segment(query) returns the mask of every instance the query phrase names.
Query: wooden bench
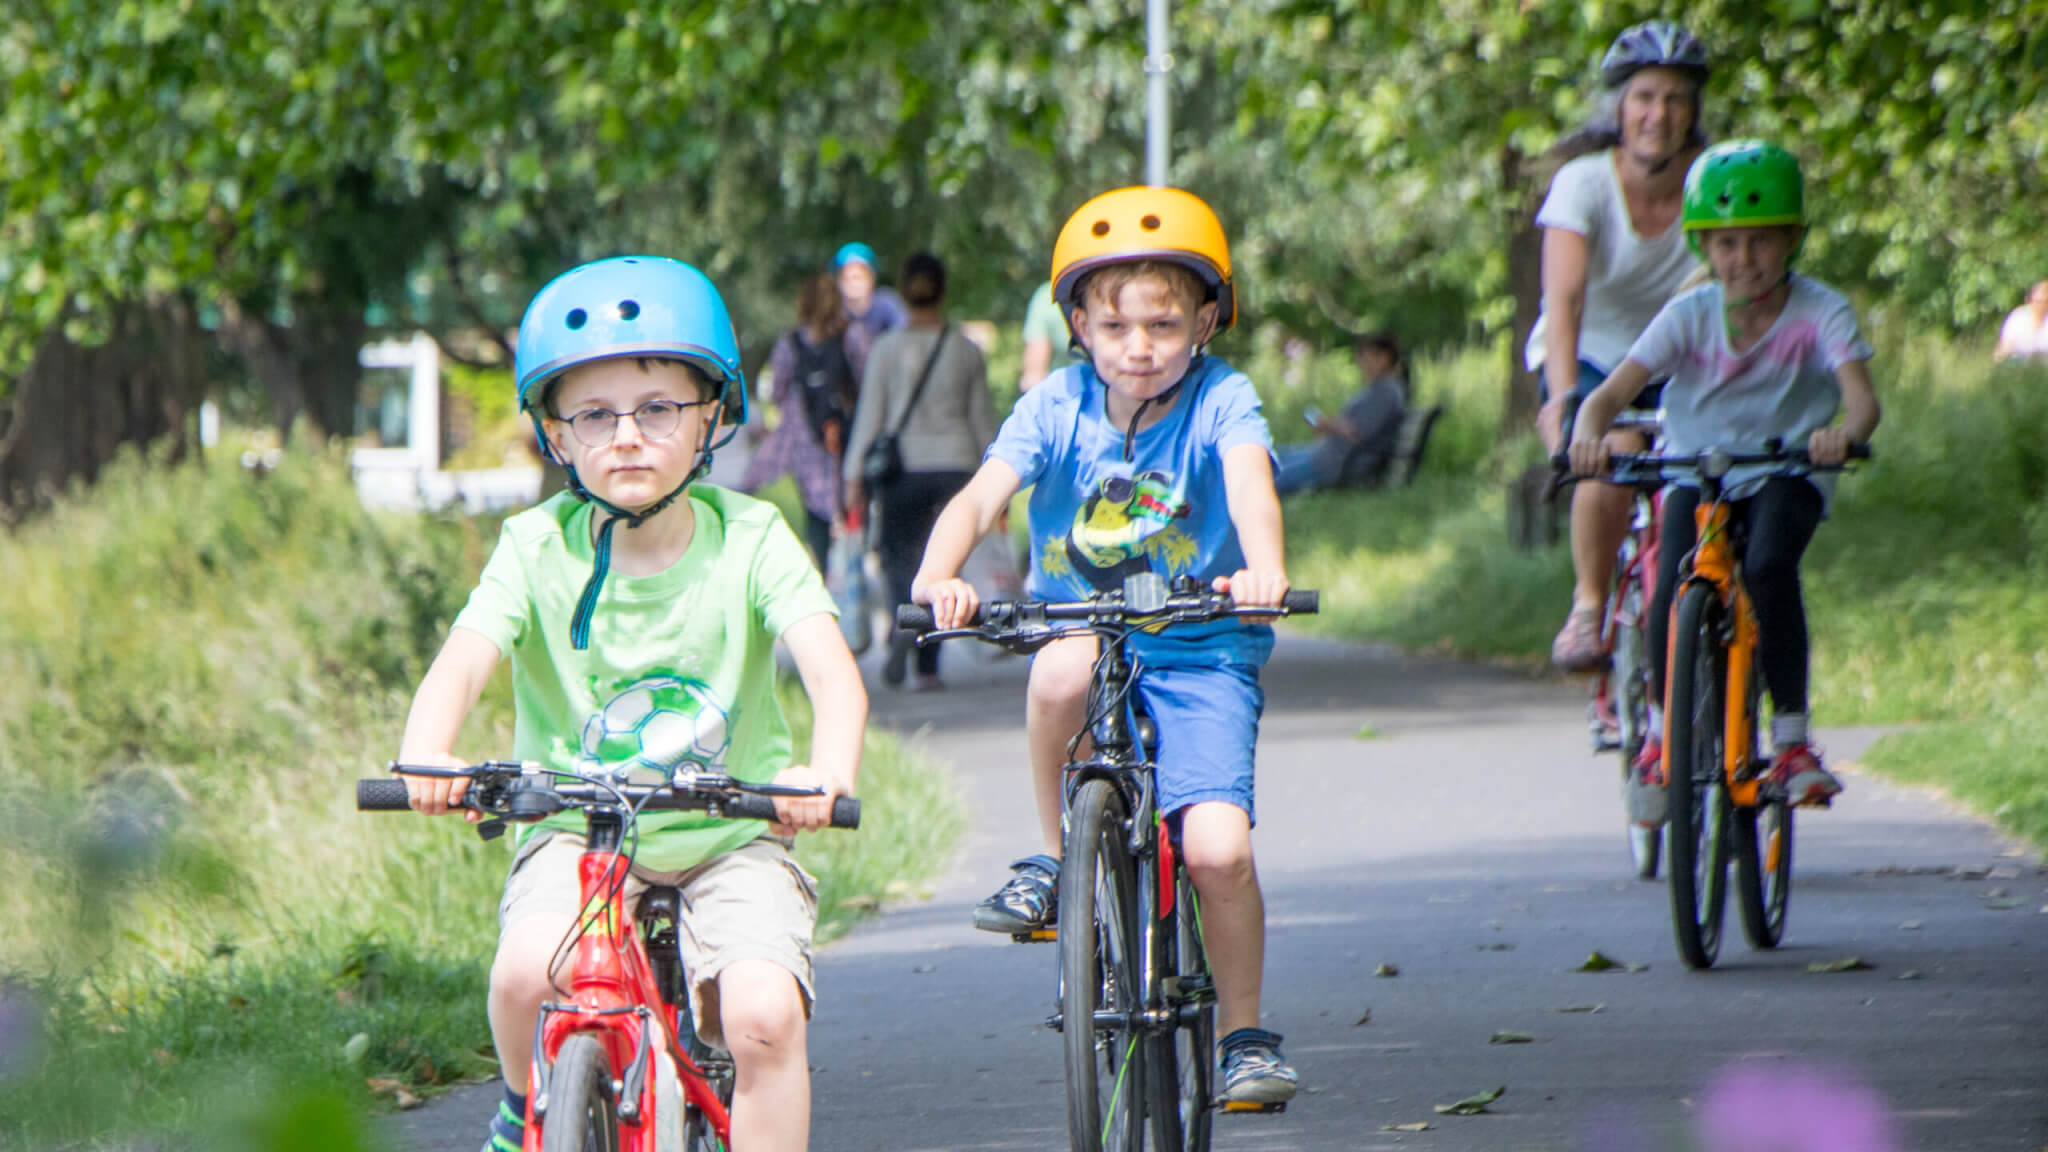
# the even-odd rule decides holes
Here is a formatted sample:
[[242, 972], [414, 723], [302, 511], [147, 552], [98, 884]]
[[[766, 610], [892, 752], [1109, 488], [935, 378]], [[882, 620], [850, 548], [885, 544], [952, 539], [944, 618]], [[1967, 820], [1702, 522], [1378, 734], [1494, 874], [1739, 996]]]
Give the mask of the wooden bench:
[[1408, 485], [1419, 470], [1434, 425], [1441, 411], [1441, 405], [1413, 406], [1405, 412], [1391, 453], [1379, 480], [1379, 487], [1394, 488]]

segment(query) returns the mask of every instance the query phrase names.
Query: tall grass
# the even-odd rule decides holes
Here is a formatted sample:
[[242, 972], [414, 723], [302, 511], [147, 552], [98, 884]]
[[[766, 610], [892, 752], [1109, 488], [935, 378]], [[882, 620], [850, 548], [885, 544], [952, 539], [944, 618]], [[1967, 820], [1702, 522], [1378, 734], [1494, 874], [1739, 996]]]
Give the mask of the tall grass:
[[[1984, 346], [1879, 329], [1874, 371], [1885, 413], [1872, 462], [1842, 479], [1830, 522], [1822, 527], [1802, 567], [1813, 643], [1814, 709], [1819, 723], [1914, 725], [1877, 745], [1866, 762], [1879, 770], [1946, 789], [2017, 832], [2048, 846], [2048, 594], [2038, 584], [2048, 547], [2048, 367], [1990, 366]], [[1536, 456], [1531, 439], [1496, 447], [1502, 402], [1498, 353], [1484, 348], [1422, 361], [1415, 372], [1419, 399], [1447, 407], [1417, 483], [1398, 492], [1316, 492], [1286, 503], [1290, 575], [1297, 584], [1324, 589], [1323, 611], [1309, 626], [1345, 636], [1539, 667], [1569, 599], [1570, 561], [1563, 546], [1522, 554], [1507, 546], [1503, 493], [1507, 477]], [[1354, 378], [1343, 359], [1331, 354], [1296, 372], [1298, 383], [1270, 371], [1260, 385], [1276, 431], [1306, 402], [1330, 406]]]
[[[482, 997], [507, 846], [481, 843], [456, 821], [355, 813], [350, 780], [374, 773], [395, 747], [411, 691], [485, 559], [495, 527], [455, 518], [376, 517], [361, 510], [341, 460], [300, 452], [265, 477], [243, 471], [229, 454], [176, 468], [138, 457], [121, 461], [96, 487], [0, 540], [0, 568], [9, 582], [0, 621], [0, 777], [8, 787], [0, 827], [0, 1014], [33, 1003], [27, 1035], [0, 1038], [0, 1146], [54, 1147], [109, 1138], [108, 1131], [184, 1131], [212, 1147], [221, 1138], [209, 1119], [222, 1103], [267, 1097], [278, 1085], [326, 1090], [352, 1108], [367, 1103], [366, 1078], [389, 1077], [418, 1090], [491, 1069]], [[814, 838], [828, 933], [848, 920], [848, 904], [936, 867], [959, 824], [958, 805], [936, 771], [878, 733], [867, 752], [862, 833]], [[459, 745], [480, 755], [511, 747], [509, 676], [495, 677]], [[9, 1062], [24, 1044], [38, 1059]]]

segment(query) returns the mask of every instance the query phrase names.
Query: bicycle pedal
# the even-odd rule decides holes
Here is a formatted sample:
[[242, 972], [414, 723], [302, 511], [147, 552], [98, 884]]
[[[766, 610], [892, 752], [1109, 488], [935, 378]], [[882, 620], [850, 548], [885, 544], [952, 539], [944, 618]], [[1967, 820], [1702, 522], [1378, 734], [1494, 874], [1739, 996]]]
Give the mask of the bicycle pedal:
[[1286, 1102], [1270, 1102], [1266, 1103], [1250, 1102], [1234, 1102], [1226, 1101], [1221, 1104], [1221, 1111], [1228, 1113], [1283, 1113], [1287, 1107]]
[[1011, 933], [1012, 942], [1023, 943], [1055, 942], [1058, 937], [1056, 926], [1036, 929], [1027, 932]]

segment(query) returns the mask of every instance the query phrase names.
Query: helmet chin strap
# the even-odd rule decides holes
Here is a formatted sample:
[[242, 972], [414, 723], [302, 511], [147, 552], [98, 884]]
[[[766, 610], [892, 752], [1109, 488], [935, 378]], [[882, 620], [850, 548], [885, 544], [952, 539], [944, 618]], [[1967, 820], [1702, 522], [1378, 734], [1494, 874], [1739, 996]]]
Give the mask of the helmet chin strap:
[[[689, 486], [708, 472], [713, 460], [710, 438], [719, 424], [715, 417], [706, 427], [697, 462], [678, 486], [666, 495], [637, 511], [629, 511], [599, 497], [583, 484], [574, 467], [565, 460], [560, 460], [568, 474], [570, 490], [579, 499], [595, 505], [610, 515], [600, 525], [594, 545], [594, 568], [579, 597], [571, 626], [572, 649], [579, 651], [587, 650], [595, 607], [609, 572], [613, 531], [623, 522], [628, 529], [636, 529], [663, 511], [686, 492]], [[724, 407], [722, 397], [715, 410], [716, 417], [722, 417]], [[553, 446], [549, 443], [548, 452], [553, 455]]]

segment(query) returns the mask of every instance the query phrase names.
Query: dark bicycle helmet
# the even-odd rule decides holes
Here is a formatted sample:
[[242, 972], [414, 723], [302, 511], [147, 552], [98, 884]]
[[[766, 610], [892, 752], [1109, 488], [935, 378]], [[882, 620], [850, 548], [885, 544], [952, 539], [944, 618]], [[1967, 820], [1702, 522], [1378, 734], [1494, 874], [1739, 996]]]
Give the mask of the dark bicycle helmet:
[[1621, 89], [1638, 71], [1653, 67], [1670, 69], [1684, 74], [1696, 84], [1704, 84], [1709, 74], [1709, 64], [1705, 45], [1683, 26], [1671, 21], [1651, 20], [1626, 28], [1611, 44], [1601, 61], [1600, 74], [1603, 86], [1609, 89]]

